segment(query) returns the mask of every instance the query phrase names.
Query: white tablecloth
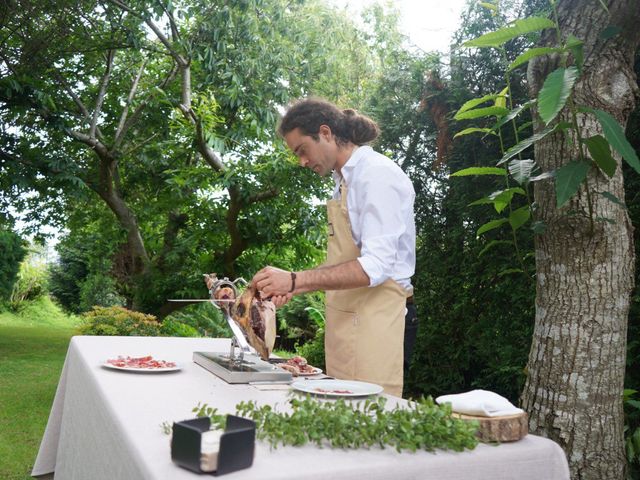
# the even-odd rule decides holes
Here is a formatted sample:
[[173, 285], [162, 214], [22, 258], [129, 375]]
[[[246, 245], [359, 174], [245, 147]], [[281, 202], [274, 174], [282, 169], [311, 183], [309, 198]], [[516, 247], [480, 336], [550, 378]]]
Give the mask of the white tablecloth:
[[[77, 479], [86, 480], [198, 479], [198, 475], [177, 466], [171, 462], [169, 437], [160, 430], [161, 423], [195, 418], [192, 409], [199, 401], [217, 407], [220, 413], [235, 413], [235, 405], [241, 400], [255, 400], [262, 404], [287, 404], [287, 391], [262, 391], [251, 385], [230, 385], [191, 361], [193, 351], [228, 351], [229, 339], [156, 338], [148, 337], [74, 337], [71, 341], [49, 419], [32, 474], [41, 475], [55, 471], [55, 480]], [[272, 448], [258, 440], [253, 467], [226, 475], [229, 480], [257, 479], [261, 480], [414, 479], [504, 479], [541, 480], [569, 479], [568, 466], [563, 452], [557, 444], [545, 438], [529, 435], [518, 442], [493, 446], [481, 444], [474, 450], [461, 453], [440, 451], [436, 452], [398, 453], [392, 449], [350, 450], [320, 449], [314, 446]], [[183, 369], [174, 373], [132, 373], [107, 369], [101, 366], [106, 359], [122, 355], [148, 355], [178, 362]], [[390, 397], [390, 406], [401, 400]]]

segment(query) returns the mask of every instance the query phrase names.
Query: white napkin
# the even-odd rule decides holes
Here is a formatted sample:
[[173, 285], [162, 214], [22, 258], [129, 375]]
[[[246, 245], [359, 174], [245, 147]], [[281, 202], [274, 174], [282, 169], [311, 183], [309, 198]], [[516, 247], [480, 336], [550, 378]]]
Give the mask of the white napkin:
[[440, 404], [446, 403], [450, 403], [454, 412], [468, 415], [494, 417], [494, 416], [513, 415], [524, 412], [523, 410], [514, 406], [505, 398], [493, 392], [484, 390], [475, 390], [464, 393], [445, 395], [437, 397], [436, 402]]

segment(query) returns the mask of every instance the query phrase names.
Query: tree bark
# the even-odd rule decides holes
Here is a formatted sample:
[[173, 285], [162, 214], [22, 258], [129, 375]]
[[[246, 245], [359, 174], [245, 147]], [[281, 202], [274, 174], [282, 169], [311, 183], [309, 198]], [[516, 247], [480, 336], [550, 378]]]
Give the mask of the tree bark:
[[[592, 168], [576, 196], [560, 209], [556, 208], [556, 198], [553, 180], [537, 181], [534, 191], [538, 218], [547, 225], [544, 234], [537, 236], [535, 241], [537, 281], [535, 325], [522, 403], [529, 415], [531, 432], [549, 437], [559, 443], [567, 453], [572, 479], [623, 479], [625, 472], [622, 397], [625, 367], [628, 311], [634, 282], [633, 229], [626, 209], [607, 199], [600, 192], [609, 192], [623, 201], [624, 189], [620, 156], [614, 152], [618, 167], [612, 179]], [[608, 14], [598, 1], [562, 0], [558, 3], [558, 18], [563, 39], [571, 34], [584, 41], [584, 70], [575, 87], [575, 103], [608, 111], [624, 126], [634, 106], [638, 88], [633, 69], [633, 58], [640, 42], [640, 11], [636, 0], [608, 0]], [[556, 134], [535, 144], [535, 158], [542, 171], [550, 171], [578, 158], [577, 139]], [[558, 67], [558, 58], [541, 57], [529, 65], [528, 75], [532, 98], [537, 95], [547, 74]], [[579, 113], [577, 119], [582, 139], [603, 133], [594, 115]], [[623, 29], [616, 36], [606, 39], [600, 35], [610, 25]], [[540, 42], [547, 47], [556, 43], [555, 32], [548, 32]], [[566, 108], [559, 117], [560, 121], [571, 121], [571, 114]]]

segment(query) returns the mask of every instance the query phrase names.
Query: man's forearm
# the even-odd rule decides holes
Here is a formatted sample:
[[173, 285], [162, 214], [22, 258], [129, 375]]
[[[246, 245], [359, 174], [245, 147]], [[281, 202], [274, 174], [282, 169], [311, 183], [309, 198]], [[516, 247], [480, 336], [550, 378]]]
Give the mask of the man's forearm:
[[352, 260], [340, 264], [329, 266], [322, 266], [315, 269], [304, 271], [297, 273], [295, 294], [321, 290], [338, 290], [370, 286], [370, 279], [357, 260]]

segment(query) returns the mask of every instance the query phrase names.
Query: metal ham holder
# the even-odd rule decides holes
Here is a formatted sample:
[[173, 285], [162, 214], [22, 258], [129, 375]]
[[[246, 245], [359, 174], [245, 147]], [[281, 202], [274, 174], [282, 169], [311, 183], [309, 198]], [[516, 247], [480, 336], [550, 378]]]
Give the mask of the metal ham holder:
[[213, 296], [218, 290], [227, 287], [233, 290], [236, 300], [240, 295], [239, 286], [244, 287], [248, 284], [242, 277], [232, 281], [227, 278], [219, 279], [214, 276], [209, 277], [212, 281], [209, 291], [210, 297], [209, 301], [213, 306], [221, 311], [233, 333], [230, 350], [228, 354], [216, 352], [194, 352], [193, 357], [194, 362], [227, 382], [231, 384], [262, 383], [290, 383], [292, 379], [291, 373], [263, 360], [256, 354], [254, 349], [250, 346], [242, 329], [233, 319], [229, 307], [236, 301], [229, 299], [217, 299]]

